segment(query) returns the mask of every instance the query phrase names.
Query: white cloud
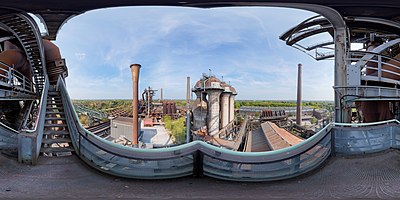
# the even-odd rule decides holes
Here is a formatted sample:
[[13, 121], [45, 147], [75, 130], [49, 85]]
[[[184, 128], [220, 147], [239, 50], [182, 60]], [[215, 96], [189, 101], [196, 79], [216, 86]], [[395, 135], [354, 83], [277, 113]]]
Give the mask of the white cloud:
[[239, 93], [238, 98], [245, 99], [295, 99], [297, 62], [304, 62], [304, 99], [332, 99], [333, 70], [330, 63], [319, 63], [311, 61], [309, 57], [285, 45], [277, 36], [287, 29], [311, 15], [309, 12], [284, 9], [239, 8], [202, 10], [198, 9], [148, 7], [144, 8], [106, 9], [98, 11], [92, 11], [77, 17], [65, 25], [60, 34], [57, 42], [67, 60], [70, 71], [70, 76], [67, 81], [72, 98], [131, 98], [131, 81], [129, 65], [133, 63], [138, 63], [142, 64], [140, 79], [141, 90], [150, 85], [156, 89], [163, 88], [166, 98], [185, 98], [186, 76], [190, 76], [193, 83], [211, 68], [218, 77], [224, 76], [224, 80], [229, 81], [236, 87]]

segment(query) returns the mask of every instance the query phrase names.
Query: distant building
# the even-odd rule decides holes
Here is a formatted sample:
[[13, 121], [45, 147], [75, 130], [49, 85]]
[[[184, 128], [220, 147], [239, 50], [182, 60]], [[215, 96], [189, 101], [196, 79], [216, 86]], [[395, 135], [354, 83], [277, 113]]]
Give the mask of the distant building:
[[[120, 138], [121, 135], [130, 141], [132, 141], [132, 128], [133, 120], [132, 118], [124, 117], [117, 117], [113, 119], [111, 119], [111, 137], [114, 138]], [[139, 129], [139, 134], [140, 132], [140, 127]]]

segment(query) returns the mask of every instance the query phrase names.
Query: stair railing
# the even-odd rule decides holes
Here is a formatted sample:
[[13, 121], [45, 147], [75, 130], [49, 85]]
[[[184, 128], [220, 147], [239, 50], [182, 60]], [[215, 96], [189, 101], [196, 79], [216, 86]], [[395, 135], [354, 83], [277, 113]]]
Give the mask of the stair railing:
[[384, 82], [396, 84], [400, 84], [400, 61], [394, 56], [385, 55], [385, 53], [392, 47], [400, 44], [400, 39], [396, 39], [385, 43], [368, 52], [364, 51], [350, 51], [348, 61], [351, 63], [355, 63], [355, 68], [361, 71], [360, 75], [362, 80]]
[[22, 131], [18, 136], [18, 158], [19, 162], [35, 165], [39, 156], [42, 143], [46, 114], [47, 101], [49, 86], [49, 81], [47, 75], [45, 75], [45, 81], [40, 100], [38, 116], [37, 116], [34, 128], [35, 129]]
[[15, 68], [1, 61], [0, 62], [0, 85], [8, 87], [14, 90], [27, 93], [34, 94], [33, 85], [33, 83], [28, 78], [18, 71], [14, 69]]

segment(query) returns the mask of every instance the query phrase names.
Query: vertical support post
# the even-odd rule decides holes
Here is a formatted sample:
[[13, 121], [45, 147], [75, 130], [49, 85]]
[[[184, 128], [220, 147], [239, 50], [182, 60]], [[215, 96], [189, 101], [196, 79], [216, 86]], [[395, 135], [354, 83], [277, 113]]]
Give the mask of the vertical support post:
[[[347, 46], [347, 29], [344, 25], [343, 27], [336, 27], [334, 32], [335, 50], [335, 56], [334, 79], [334, 87], [342, 87], [347, 86], [347, 81], [346, 77], [347, 71], [347, 62], [346, 58]], [[346, 105], [342, 105], [340, 92], [335, 91], [334, 96], [335, 94], [335, 122], [350, 122], [351, 116], [350, 114], [351, 108], [346, 107]], [[347, 91], [345, 89], [343, 95], [346, 95]]]
[[336, 130], [331, 124], [328, 126], [331, 126], [326, 129], [326, 130], [330, 132], [331, 136], [331, 155], [332, 157], [336, 156], [336, 136], [335, 138], [336, 132], [335, 134]]
[[382, 59], [381, 55], [378, 55], [378, 80], [381, 81], [382, 77]]
[[302, 120], [302, 64], [298, 64], [298, 75], [297, 92], [297, 102], [296, 119], [296, 124], [299, 126], [301, 126]]
[[8, 76], [8, 84], [12, 85], [12, 69], [14, 69], [10, 67], [9, 69]]
[[190, 121], [190, 77], [187, 77], [187, 85], [186, 102], [187, 106], [186, 115], [186, 143], [189, 143], [190, 141], [191, 132]]
[[139, 96], [138, 93], [139, 74], [141, 66], [140, 64], [132, 64], [130, 66], [132, 74], [133, 90], [133, 96], [132, 105], [133, 109], [132, 113], [133, 117], [132, 136], [132, 145], [136, 147], [138, 146], [138, 101]]
[[193, 173], [195, 177], [202, 177], [204, 172], [203, 166], [204, 154], [200, 151], [195, 151], [193, 155]]

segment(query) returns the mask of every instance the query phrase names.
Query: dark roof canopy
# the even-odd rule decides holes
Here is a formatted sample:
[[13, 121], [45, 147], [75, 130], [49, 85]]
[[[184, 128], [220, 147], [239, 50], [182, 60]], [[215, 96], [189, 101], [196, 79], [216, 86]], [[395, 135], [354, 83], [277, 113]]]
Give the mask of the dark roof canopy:
[[20, 10], [40, 15], [46, 24], [51, 39], [55, 39], [58, 30], [67, 19], [75, 15], [91, 10], [110, 7], [129, 6], [184, 6], [206, 8], [228, 6], [239, 6], [236, 4], [240, 2], [240, 6], [253, 6], [260, 5], [264, 3], [297, 3], [321, 5], [332, 8], [337, 11], [343, 16], [351, 16], [374, 17], [398, 21], [400, 21], [400, 1], [392, 0], [381, 0], [377, 1], [365, 0], [296, 0], [255, 0], [251, 1], [247, 0], [221, 0], [217, 1], [207, 0], [183, 0], [179, 1], [167, 0], [61, 0], [2, 0], [0, 4], [1, 9], [0, 14], [3, 14]]

